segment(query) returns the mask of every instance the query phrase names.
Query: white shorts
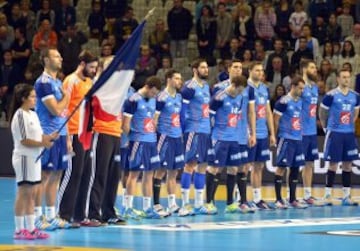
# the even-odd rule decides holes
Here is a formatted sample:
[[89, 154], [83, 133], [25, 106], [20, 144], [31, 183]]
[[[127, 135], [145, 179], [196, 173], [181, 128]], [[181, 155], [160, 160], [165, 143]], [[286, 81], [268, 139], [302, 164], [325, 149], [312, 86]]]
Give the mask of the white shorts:
[[16, 181], [19, 186], [23, 184], [28, 184], [33, 185], [41, 183], [41, 161], [37, 161], [37, 163], [35, 163], [36, 158], [28, 156], [14, 154], [12, 158], [12, 163], [15, 173], [16, 177]]

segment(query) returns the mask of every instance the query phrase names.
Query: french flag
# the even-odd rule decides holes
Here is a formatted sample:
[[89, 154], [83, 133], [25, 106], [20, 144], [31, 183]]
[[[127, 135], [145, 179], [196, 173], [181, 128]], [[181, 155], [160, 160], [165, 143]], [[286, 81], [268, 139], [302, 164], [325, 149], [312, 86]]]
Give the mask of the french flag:
[[81, 105], [80, 110], [79, 132], [78, 133], [80, 142], [82, 143], [84, 149], [87, 150], [90, 148], [92, 136], [92, 123], [93, 119], [100, 119], [104, 121], [111, 121], [116, 119], [120, 115], [122, 106], [126, 98], [128, 90], [134, 77], [134, 70], [139, 53], [143, 30], [146, 22], [145, 19], [134, 31], [131, 36], [119, 50], [112, 61], [106, 69], [88, 92], [85, 97]]

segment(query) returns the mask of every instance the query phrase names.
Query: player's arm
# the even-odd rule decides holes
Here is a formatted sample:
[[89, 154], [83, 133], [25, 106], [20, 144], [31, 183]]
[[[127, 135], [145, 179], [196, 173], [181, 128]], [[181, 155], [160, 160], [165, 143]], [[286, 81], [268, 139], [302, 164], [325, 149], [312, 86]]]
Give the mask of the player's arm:
[[331, 105], [333, 101], [333, 96], [327, 94], [323, 99], [319, 109], [319, 117], [321, 125], [322, 126], [324, 131], [326, 131], [327, 127], [327, 125], [329, 114], [329, 110]]
[[360, 104], [360, 95], [357, 95], [357, 102], [354, 108], [354, 124], [358, 118], [359, 114]]
[[194, 97], [195, 93], [195, 87], [194, 87], [191, 82], [190, 84], [184, 86], [181, 91], [182, 101], [182, 105], [180, 115], [180, 117], [181, 126], [184, 130], [185, 126], [186, 120], [186, 115], [189, 104], [191, 99]]
[[130, 100], [129, 99], [125, 101], [124, 106], [124, 110], [123, 115], [124, 115], [123, 119], [123, 123], [122, 127], [123, 131], [125, 134], [129, 134], [131, 127], [131, 121], [133, 116], [136, 111], [137, 105], [136, 101]]
[[210, 101], [209, 105], [210, 113], [210, 117], [211, 125], [214, 126], [215, 122], [215, 118], [217, 110], [223, 105], [223, 100], [222, 102], [221, 94], [215, 94]]
[[40, 86], [39, 90], [38, 90], [40, 94], [39, 97], [41, 97], [41, 100], [52, 115], [56, 116], [60, 116], [67, 107], [69, 102], [69, 96], [68, 92], [64, 91], [63, 88], [60, 89], [62, 93], [62, 99], [58, 101], [55, 97], [50, 84], [48, 83], [40, 83], [39, 86]]
[[[267, 102], [266, 109], [268, 130], [269, 130], [270, 136], [270, 146], [272, 146], [276, 145], [276, 135], [274, 129], [274, 124], [273, 115], [271, 107], [269, 98], [267, 100]], [[270, 92], [269, 89], [267, 89], [268, 93], [268, 97], [271, 97], [270, 96]]]
[[254, 90], [253, 88], [249, 88], [249, 91], [248, 96], [249, 94], [248, 112], [247, 117], [248, 115], [248, 121], [250, 129], [250, 135], [249, 142], [249, 146], [252, 147], [256, 144], [256, 119], [255, 100], [255, 95]]
[[156, 111], [154, 117], [154, 124], [156, 128], [158, 124], [158, 120], [162, 110], [165, 106], [165, 101], [162, 95], [161, 94], [157, 97], [156, 102]]
[[280, 100], [275, 103], [273, 116], [274, 128], [274, 135], [278, 136], [277, 135], [278, 133], [279, 123], [280, 119], [283, 114], [283, 113], [286, 109], [286, 104]]

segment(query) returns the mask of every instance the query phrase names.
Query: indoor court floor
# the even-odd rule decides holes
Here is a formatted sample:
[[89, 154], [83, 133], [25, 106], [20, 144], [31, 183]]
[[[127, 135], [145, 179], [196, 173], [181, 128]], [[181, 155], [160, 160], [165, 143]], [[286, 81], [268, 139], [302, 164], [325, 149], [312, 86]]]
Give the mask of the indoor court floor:
[[[50, 231], [51, 237], [46, 241], [15, 241], [12, 237], [14, 229], [13, 216], [13, 206], [16, 188], [14, 178], [0, 178], [0, 250], [14, 251], [25, 250], [33, 251], [68, 250], [150, 250], [234, 250], [295, 251], [314, 250], [318, 251], [345, 250], [360, 250], [360, 207], [345, 207], [341, 206], [323, 207], [315, 207], [304, 209], [295, 209], [264, 211], [257, 211], [253, 214], [224, 214], [225, 201], [220, 201], [216, 204], [220, 214], [212, 216], [197, 216], [182, 218], [174, 216], [158, 220], [129, 221], [126, 226], [111, 226], [95, 228], [86, 228]], [[140, 205], [139, 197], [135, 203]]]

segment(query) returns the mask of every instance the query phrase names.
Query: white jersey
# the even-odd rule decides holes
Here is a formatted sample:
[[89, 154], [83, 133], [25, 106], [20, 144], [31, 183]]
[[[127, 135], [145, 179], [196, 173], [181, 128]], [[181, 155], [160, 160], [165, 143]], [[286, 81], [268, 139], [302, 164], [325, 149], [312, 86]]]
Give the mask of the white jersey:
[[35, 112], [30, 110], [26, 111], [20, 108], [15, 112], [11, 124], [11, 129], [13, 138], [14, 146], [13, 154], [20, 156], [27, 156], [36, 158], [41, 152], [43, 148], [41, 147], [28, 147], [21, 144], [21, 141], [25, 139], [29, 139], [40, 142], [42, 141], [43, 130], [42, 130], [38, 116]]

